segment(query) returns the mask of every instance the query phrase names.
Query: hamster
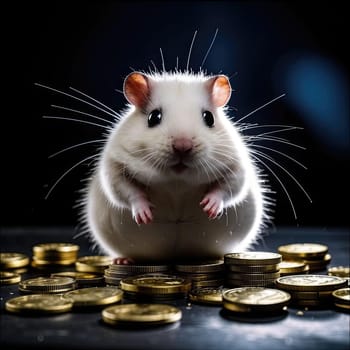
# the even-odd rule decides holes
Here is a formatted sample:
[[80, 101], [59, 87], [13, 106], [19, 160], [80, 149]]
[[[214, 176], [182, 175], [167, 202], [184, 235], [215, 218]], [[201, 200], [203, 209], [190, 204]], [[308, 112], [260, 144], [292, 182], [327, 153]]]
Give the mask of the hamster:
[[132, 72], [125, 79], [123, 89], [125, 97], [130, 104], [110, 131], [88, 186], [84, 210], [84, 217], [92, 238], [103, 253], [116, 258], [125, 257], [137, 262], [156, 262], [180, 260], [206, 260], [219, 259], [229, 252], [248, 249], [258, 238], [265, 216], [263, 189], [258, 170], [250, 157], [249, 150], [237, 128], [227, 115], [226, 105], [230, 99], [231, 89], [229, 79], [224, 75], [208, 76], [202, 73], [169, 72], [151, 73]]

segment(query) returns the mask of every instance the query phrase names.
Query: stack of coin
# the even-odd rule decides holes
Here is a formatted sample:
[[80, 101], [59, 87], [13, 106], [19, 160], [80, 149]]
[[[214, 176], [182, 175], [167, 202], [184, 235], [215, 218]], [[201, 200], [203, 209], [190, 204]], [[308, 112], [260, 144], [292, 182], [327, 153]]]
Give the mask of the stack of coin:
[[40, 293], [46, 294], [57, 293], [63, 293], [75, 289], [76, 285], [75, 279], [68, 277], [36, 277], [38, 278], [33, 278], [21, 281], [19, 284], [19, 289], [21, 292], [37, 294]]
[[334, 266], [329, 268], [328, 269], [328, 275], [341, 277], [347, 280], [349, 285], [350, 285], [350, 267], [348, 266]]
[[336, 276], [320, 275], [292, 275], [290, 276], [284, 276], [277, 279], [276, 284], [277, 288], [289, 292], [291, 295], [293, 304], [300, 306], [324, 306], [328, 304], [332, 301], [332, 292], [337, 289], [345, 287], [348, 282], [344, 279]]
[[127, 325], [147, 326], [164, 324], [176, 322], [180, 320], [182, 316], [181, 310], [173, 306], [164, 304], [126, 304], [122, 305], [118, 305], [105, 308], [102, 312], [102, 318], [105, 323], [116, 326]]
[[281, 260], [283, 261], [279, 264], [280, 274], [282, 276], [292, 275], [299, 274], [303, 274], [308, 273], [309, 269], [309, 266], [305, 263], [301, 261], [295, 261]]
[[181, 277], [163, 274], [146, 274], [144, 275], [132, 276], [121, 280], [120, 284], [121, 288], [124, 292], [125, 297], [130, 299], [145, 300], [170, 300], [176, 298], [185, 297], [191, 288], [191, 281], [185, 279]]
[[196, 303], [205, 304], [218, 305], [222, 305], [222, 294], [224, 290], [221, 288], [206, 287], [202, 287], [200, 288], [196, 288], [191, 290], [189, 294], [189, 300]]
[[102, 275], [98, 274], [89, 273], [73, 271], [66, 271], [64, 272], [56, 272], [51, 274], [51, 277], [57, 277], [61, 276], [66, 277], [70, 277], [75, 279], [77, 284], [77, 288], [81, 288], [91, 286], [96, 286], [103, 285], [104, 283], [104, 278]]
[[96, 273], [103, 274], [105, 269], [110, 265], [113, 263], [113, 258], [108, 256], [104, 256], [97, 255], [93, 256], [85, 256], [78, 258], [78, 259], [75, 264], [75, 267], [77, 271], [81, 272]]
[[282, 312], [289, 303], [291, 299], [291, 297], [289, 293], [277, 289], [258, 287], [244, 287], [240, 288], [236, 288], [227, 290], [223, 292], [223, 303], [224, 309], [234, 312], [243, 313], [267, 313]]
[[19, 283], [21, 280], [21, 275], [17, 274], [17, 273], [6, 271], [0, 271], [0, 285], [6, 285]]
[[216, 261], [209, 261], [205, 262], [188, 264], [189, 263], [177, 264], [175, 266], [175, 270], [176, 274], [187, 279], [192, 281], [192, 288], [209, 287], [221, 287], [224, 283], [224, 276], [225, 266], [223, 260]]
[[150, 273], [167, 273], [171, 270], [169, 265], [137, 265], [133, 264], [125, 265], [115, 264], [111, 264], [108, 268], [104, 270], [104, 274], [105, 282], [109, 285], [119, 285], [121, 280], [125, 278], [137, 275], [145, 274]]
[[1, 252], [0, 255], [0, 270], [5, 271], [10, 271], [14, 273], [20, 273], [18, 274], [24, 273], [28, 270], [26, 268], [29, 264], [30, 260], [28, 256], [24, 254], [20, 253], [12, 252]]
[[331, 256], [328, 252], [328, 248], [326, 245], [313, 243], [296, 243], [294, 244], [283, 245], [278, 248], [278, 251], [282, 256], [284, 260], [293, 261], [300, 261], [305, 263], [309, 268], [309, 272], [320, 271], [325, 269], [331, 260]]
[[89, 307], [93, 307], [112, 304], [118, 302], [122, 299], [123, 293], [119, 288], [115, 287], [94, 287], [90, 288], [85, 288], [77, 289], [66, 293], [62, 296], [66, 300], [72, 300], [74, 308]]
[[32, 294], [13, 298], [6, 301], [5, 307], [7, 311], [17, 313], [27, 313], [55, 314], [60, 313], [67, 312], [71, 310], [73, 305], [72, 301], [63, 299], [62, 296], [58, 295], [46, 294], [48, 295], [40, 294]]
[[347, 311], [350, 312], [350, 288], [340, 288], [342, 289], [334, 290], [332, 294], [335, 306], [342, 309]]
[[38, 244], [33, 247], [33, 253], [32, 266], [38, 268], [45, 268], [53, 266], [65, 266], [74, 264], [77, 259], [79, 249], [78, 245], [70, 243], [45, 243], [41, 244]]
[[279, 264], [281, 261], [281, 255], [276, 253], [264, 252], [242, 252], [225, 254], [224, 259], [227, 272], [226, 275], [226, 285], [230, 287], [273, 287], [276, 279], [280, 277], [279, 270]]

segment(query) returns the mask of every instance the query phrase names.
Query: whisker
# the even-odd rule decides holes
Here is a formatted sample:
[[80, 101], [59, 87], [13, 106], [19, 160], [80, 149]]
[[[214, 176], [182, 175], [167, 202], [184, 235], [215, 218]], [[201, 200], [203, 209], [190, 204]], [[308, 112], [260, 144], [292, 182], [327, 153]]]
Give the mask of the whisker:
[[118, 89], [114, 89], [115, 91], [124, 95], [124, 92], [122, 90]]
[[307, 167], [298, 161], [294, 158], [280, 151], [278, 151], [272, 148], [260, 145], [253, 144], [249, 145], [252, 147], [256, 147], [266, 149], [273, 152], [277, 153], [289, 159], [297, 164], [306, 170], [307, 170]]
[[55, 92], [69, 97], [91, 106], [94, 108], [99, 110], [105, 113], [114, 117], [116, 117], [116, 115], [115, 113], [111, 113], [100, 107], [95, 105], [96, 104], [90, 103], [90, 102], [73, 95], [65, 92], [48, 86], [38, 83], [33, 83], [37, 86], [50, 90]]
[[150, 60], [150, 61], [154, 68], [155, 72], [158, 72], [158, 69], [153, 60]]
[[161, 48], [159, 49], [160, 51], [161, 58], [162, 64], [163, 72], [166, 72], [165, 65], [165, 63], [163, 53]]
[[[247, 126], [242, 130], [247, 130], [259, 128], [275, 127], [279, 127], [284, 128], [287, 130], [300, 129], [304, 129], [301, 127], [290, 125], [286, 125], [272, 124], [268, 124], [260, 125], [256, 123], [254, 124], [247, 124]], [[283, 128], [282, 130], [284, 130]]]
[[294, 127], [289, 127], [288, 129], [288, 127], [283, 129], [270, 131], [259, 134], [256, 136], [261, 136], [273, 134], [286, 131], [294, 130], [298, 129], [301, 130], [304, 128]]
[[93, 140], [85, 142], [84, 142], [74, 145], [68, 147], [54, 153], [49, 156], [48, 158], [52, 158], [60, 154], [72, 149], [85, 145], [93, 143], [102, 142], [106, 140], [102, 139], [99, 139], [101, 140]]
[[292, 178], [292, 179], [298, 186], [302, 191], [311, 203], [312, 203], [312, 199], [311, 198], [304, 188], [300, 183], [286, 168], [282, 166], [278, 163], [272, 158], [271, 157], [266, 155], [262, 152], [255, 150], [253, 150], [253, 153], [257, 154], [262, 157], [268, 160], [274, 164], [282, 170], [288, 175]]
[[73, 91], [86, 97], [95, 102], [101, 106], [105, 108], [111, 112], [116, 116], [119, 114], [111, 108], [106, 105], [98, 100], [79, 90], [75, 88], [71, 87], [68, 88]]
[[87, 124], [103, 128], [103, 129], [107, 129], [108, 127], [105, 126], [100, 124], [94, 123], [92, 122], [79, 119], [65, 117], [51, 116], [44, 116], [41, 118], [48, 119], [54, 119], [70, 121], [78, 122], [80, 123]]
[[219, 29], [217, 28], [215, 32], [214, 36], [208, 49], [201, 63], [200, 68], [202, 68], [212, 48], [217, 36], [218, 32]]
[[63, 178], [67, 175], [73, 170], [81, 164], [86, 161], [95, 157], [97, 157], [100, 155], [98, 154], [94, 154], [94, 155], [87, 157], [77, 163], [70, 168], [61, 175], [54, 184], [53, 184], [48, 192], [45, 197], [45, 200], [47, 200], [50, 195], [55, 188]]
[[190, 61], [193, 45], [197, 34], [197, 29], [194, 33], [190, 47], [188, 55], [186, 68], [186, 72], [188, 72]]
[[247, 114], [238, 120], [237, 123], [239, 123], [243, 120], [247, 118], [253, 114], [267, 106], [272, 103], [285, 96], [286, 95], [285, 93], [275, 98], [261, 106], [257, 108], [251, 112]]
[[176, 71], [178, 71], [179, 59], [178, 55], [176, 58]]
[[294, 216], [295, 220], [297, 220], [297, 217], [295, 208], [289, 193], [283, 183], [279, 178], [275, 172], [263, 161], [253, 154], [251, 154], [252, 157], [262, 164], [263, 164], [263, 166], [267, 168], [280, 184], [288, 199], [292, 209]]
[[251, 135], [253, 136], [249, 136], [248, 139], [254, 139], [262, 141], [271, 141], [283, 143], [288, 145], [291, 146], [299, 148], [303, 150], [306, 150], [306, 147], [301, 146], [290, 142], [280, 138], [270, 136], [268, 137], [261, 137], [257, 135], [255, 136]]
[[69, 108], [67, 107], [55, 105], [51, 105], [51, 107], [59, 109], [65, 110], [76, 113], [83, 115], [85, 115], [102, 121], [112, 125], [113, 123], [112, 121], [102, 118], [92, 114], [81, 111], [74, 109]]

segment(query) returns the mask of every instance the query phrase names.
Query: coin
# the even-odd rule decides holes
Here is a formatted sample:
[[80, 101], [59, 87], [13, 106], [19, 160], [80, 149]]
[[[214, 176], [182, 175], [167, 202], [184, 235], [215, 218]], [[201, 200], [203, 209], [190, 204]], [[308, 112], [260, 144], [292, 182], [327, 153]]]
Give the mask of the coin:
[[276, 284], [278, 288], [290, 291], [329, 291], [341, 288], [346, 286], [347, 281], [342, 278], [336, 276], [320, 275], [292, 275], [280, 277], [276, 280]]
[[302, 292], [298, 291], [298, 292], [293, 291], [289, 291], [289, 292], [291, 295], [293, 300], [320, 300], [320, 301], [324, 300], [329, 300], [332, 296], [332, 291], [309, 292]]
[[278, 252], [284, 256], [282, 257], [289, 257], [293, 258], [297, 257], [302, 258], [320, 258], [324, 256], [328, 251], [328, 247], [327, 246], [322, 244], [308, 243], [296, 243], [292, 244], [284, 245], [278, 247]]
[[105, 308], [102, 312], [102, 319], [107, 323], [114, 325], [122, 324], [126, 323], [141, 324], [162, 324], [175, 322], [181, 319], [182, 315], [181, 310], [173, 306], [164, 304], [126, 304], [122, 305], [118, 305], [112, 306]]
[[275, 279], [268, 280], [254, 281], [244, 281], [237, 279], [227, 279], [225, 285], [227, 285], [229, 287], [274, 287], [275, 285]]
[[348, 266], [336, 266], [328, 268], [328, 275], [336, 276], [344, 278], [350, 278], [350, 267]]
[[310, 269], [309, 268], [304, 262], [298, 261], [290, 261], [284, 260], [279, 264], [280, 274], [282, 275], [291, 274], [304, 273], [308, 271]]
[[177, 276], [180, 276], [193, 281], [194, 282], [206, 281], [211, 280], [219, 279], [223, 279], [225, 275], [221, 272], [215, 273], [185, 273], [177, 272]]
[[267, 265], [274, 264], [278, 264], [281, 262], [282, 258], [280, 254], [268, 252], [263, 252], [260, 251], [256, 252], [247, 252], [229, 253], [224, 255], [225, 264], [249, 265], [261, 265], [265, 264]]
[[275, 280], [276, 278], [280, 277], [280, 273], [278, 272], [274, 272], [270, 273], [229, 273], [227, 274], [227, 278], [231, 280], [232, 279], [250, 282], [261, 281], [271, 280]]
[[3, 285], [15, 284], [20, 282], [21, 281], [21, 277], [19, 274], [11, 272], [4, 271], [0, 271], [0, 284]]
[[170, 265], [141, 265], [131, 264], [127, 265], [111, 264], [109, 267], [110, 272], [113, 273], [136, 274], [155, 273], [166, 272], [170, 270]]
[[44, 313], [60, 313], [70, 311], [73, 305], [72, 301], [64, 300], [61, 296], [57, 295], [31, 294], [33, 295], [22, 296], [10, 299], [6, 302], [5, 307], [7, 311], [12, 312], [33, 312]]
[[115, 287], [92, 287], [90, 288], [84, 288], [71, 291], [64, 294], [63, 298], [67, 300], [73, 300], [73, 306], [76, 307], [92, 306], [105, 305], [114, 303], [118, 302], [122, 299], [123, 293], [119, 288]]
[[343, 288], [333, 291], [332, 295], [336, 303], [350, 305], [350, 288]]
[[207, 304], [222, 305], [222, 294], [223, 290], [220, 288], [214, 288], [208, 287], [206, 288], [200, 288], [192, 289], [189, 294], [189, 299], [193, 302], [195, 302]]
[[46, 254], [50, 252], [59, 253], [77, 253], [79, 250], [79, 246], [75, 244], [69, 243], [41, 243], [43, 244], [38, 244], [33, 247], [33, 252], [36, 256], [37, 255], [44, 253]]
[[224, 262], [223, 260], [217, 260], [215, 261], [204, 261], [199, 263], [193, 264], [176, 264], [175, 266], [175, 270], [180, 272], [189, 273], [209, 273], [220, 272], [224, 271], [225, 267]]
[[76, 260], [74, 257], [74, 259], [70, 259], [52, 260], [47, 260], [39, 259], [35, 256], [33, 256], [32, 261], [32, 266], [35, 267], [45, 267], [55, 265], [59, 265], [66, 266], [74, 264]]
[[240, 273], [267, 273], [278, 272], [279, 270], [279, 264], [257, 265], [245, 265], [227, 264], [226, 266], [228, 271]]
[[85, 256], [78, 258], [78, 259], [75, 264], [76, 268], [77, 271], [82, 272], [90, 272], [103, 273], [106, 268], [113, 263], [113, 258], [108, 256]]
[[122, 290], [130, 292], [136, 292], [148, 294], [163, 294], [180, 293], [184, 293], [189, 291], [191, 287], [191, 281], [188, 280], [181, 277], [168, 275], [156, 274], [148, 275], [133, 276], [125, 278], [120, 283]]
[[348, 304], [335, 303], [334, 305], [337, 307], [347, 311], [348, 313], [350, 310], [350, 305]]
[[275, 289], [258, 287], [244, 287], [242, 288], [236, 288], [227, 290], [223, 292], [224, 307], [229, 310], [239, 312], [254, 312], [277, 311], [282, 311], [285, 306], [287, 306], [291, 299], [290, 293]]
[[29, 264], [29, 257], [26, 255], [21, 253], [11, 252], [1, 252], [0, 255], [0, 268], [3, 269], [7, 269], [18, 268], [26, 266]]
[[79, 286], [86, 285], [97, 285], [101, 284], [105, 281], [104, 280], [103, 276], [97, 274], [81, 272], [73, 271], [68, 271], [64, 272], [56, 272], [51, 274], [51, 277], [57, 277], [61, 276], [66, 277], [70, 277], [75, 279]]
[[39, 277], [35, 278], [29, 279], [20, 282], [19, 286], [19, 290], [23, 292], [36, 293], [34, 292], [49, 293], [61, 293], [69, 291], [75, 288], [75, 279], [68, 277]]
[[325, 269], [328, 264], [330, 263], [331, 259], [332, 258], [330, 254], [326, 254], [322, 259], [304, 259], [302, 260], [305, 264], [309, 266], [309, 271], [319, 271]]
[[199, 281], [192, 281], [192, 286], [193, 288], [206, 287], [219, 287], [223, 285], [225, 281], [224, 279], [219, 279], [215, 280]]

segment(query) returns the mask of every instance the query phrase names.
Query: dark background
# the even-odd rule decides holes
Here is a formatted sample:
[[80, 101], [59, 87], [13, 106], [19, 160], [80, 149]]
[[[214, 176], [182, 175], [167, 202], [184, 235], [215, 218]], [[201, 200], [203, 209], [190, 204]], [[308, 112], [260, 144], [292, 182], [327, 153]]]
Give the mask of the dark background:
[[[262, 141], [258, 144], [284, 152], [307, 166], [308, 171], [278, 153], [268, 152], [298, 180], [313, 199], [312, 205], [298, 186], [287, 173], [268, 160], [264, 159], [283, 182], [294, 204], [298, 217], [295, 221], [289, 201], [279, 182], [270, 174], [269, 179], [277, 201], [275, 209], [275, 225], [308, 226], [328, 227], [333, 226], [349, 226], [348, 192], [349, 188], [349, 94], [347, 57], [348, 39], [345, 28], [346, 6], [337, 1], [327, 2], [251, 2], [191, 1], [173, 2], [61, 1], [12, 2], [2, 7], [3, 39], [2, 44], [2, 82], [4, 87], [2, 110], [2, 204], [1, 226], [46, 225], [76, 225], [78, 212], [73, 207], [91, 167], [91, 162], [84, 162], [72, 170], [54, 189], [46, 201], [45, 196], [57, 179], [74, 164], [97, 151], [98, 143], [81, 146], [48, 159], [49, 155], [63, 148], [89, 140], [100, 139], [103, 132], [102, 128], [66, 121], [42, 119], [43, 115], [81, 118], [93, 122], [100, 122], [89, 117], [52, 108], [51, 103], [109, 118], [106, 114], [69, 98], [34, 85], [40, 83], [68, 92], [70, 86], [81, 90], [118, 111], [124, 106], [125, 98], [114, 89], [122, 89], [123, 78], [133, 69], [147, 70], [151, 59], [160, 69], [161, 63], [159, 48], [163, 51], [166, 69], [175, 68], [177, 55], [180, 68], [185, 69], [190, 44], [195, 30], [199, 30], [192, 53], [190, 66], [197, 72], [217, 27], [219, 32], [204, 67], [211, 73], [222, 73], [232, 76], [231, 83], [236, 92], [231, 97], [230, 106], [237, 108], [229, 113], [236, 120], [282, 93], [287, 96], [244, 120], [251, 123], [293, 125], [305, 128], [272, 135], [283, 137], [308, 149], [304, 150], [273, 141]], [[272, 128], [251, 129], [247, 134], [277, 130]]]

